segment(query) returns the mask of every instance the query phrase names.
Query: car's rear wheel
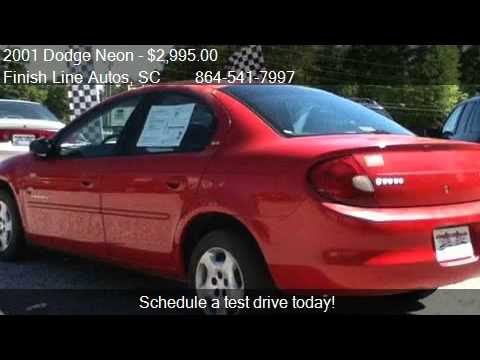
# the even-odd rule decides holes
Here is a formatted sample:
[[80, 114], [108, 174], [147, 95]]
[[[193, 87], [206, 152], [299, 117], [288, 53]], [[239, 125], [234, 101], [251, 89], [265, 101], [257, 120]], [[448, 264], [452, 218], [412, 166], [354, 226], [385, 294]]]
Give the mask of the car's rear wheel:
[[[223, 306], [225, 297], [239, 299], [244, 297], [246, 290], [264, 291], [273, 289], [273, 285], [268, 271], [259, 251], [251, 245], [247, 237], [229, 230], [216, 230], [203, 237], [195, 248], [191, 257], [189, 273], [191, 285], [196, 291], [198, 297], [205, 299], [209, 305], [207, 313], [216, 314], [225, 314], [236, 313], [235, 309], [230, 311]], [[215, 309], [214, 303], [220, 306]]]
[[17, 259], [21, 254], [24, 249], [25, 244], [20, 217], [16, 203], [12, 196], [7, 191], [0, 190], [0, 261], [9, 261]]

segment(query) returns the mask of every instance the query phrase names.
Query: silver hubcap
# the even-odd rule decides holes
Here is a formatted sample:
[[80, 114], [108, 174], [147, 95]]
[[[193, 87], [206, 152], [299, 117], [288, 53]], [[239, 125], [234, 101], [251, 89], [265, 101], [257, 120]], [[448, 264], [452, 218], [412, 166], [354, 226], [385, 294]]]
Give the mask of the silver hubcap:
[[8, 247], [11, 241], [12, 235], [12, 231], [13, 227], [12, 218], [10, 211], [6, 203], [0, 200], [0, 251], [5, 251]]
[[241, 269], [233, 255], [229, 252], [221, 248], [215, 247], [205, 252], [200, 259], [196, 268], [195, 277], [195, 284], [198, 296], [207, 300], [211, 304], [216, 303], [220, 306], [216, 308], [209, 306], [208, 312], [216, 314], [226, 314], [230, 312], [225, 306], [224, 298], [226, 297], [238, 299], [243, 297], [244, 293], [244, 278]]

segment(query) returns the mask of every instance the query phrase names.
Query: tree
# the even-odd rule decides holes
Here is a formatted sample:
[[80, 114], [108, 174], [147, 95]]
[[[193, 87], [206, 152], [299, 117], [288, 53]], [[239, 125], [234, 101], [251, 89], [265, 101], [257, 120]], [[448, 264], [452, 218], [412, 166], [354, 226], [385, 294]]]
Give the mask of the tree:
[[178, 45], [174, 47], [178, 49], [184, 48], [187, 49], [195, 49], [199, 50], [204, 48], [209, 49], [216, 49], [218, 52], [218, 60], [214, 62], [210, 61], [205, 62], [199, 61], [190, 62], [186, 61], [171, 62], [166, 64], [162, 72], [162, 81], [166, 82], [188, 80], [194, 80], [196, 71], [224, 71], [228, 61], [228, 57], [234, 52], [235, 47], [228, 45]]
[[[7, 98], [33, 101], [42, 103], [50, 109], [55, 115], [61, 119], [65, 119], [68, 113], [68, 108], [67, 89], [65, 85], [38, 85], [12, 84], [0, 83], [0, 98]], [[18, 73], [25, 73], [27, 70], [25, 62], [6, 62], [0, 57], [0, 74], [8, 70], [17, 72]]]
[[459, 85], [460, 77], [460, 52], [457, 46], [453, 45], [426, 45], [417, 47], [412, 51], [413, 57], [409, 65], [409, 73], [410, 83], [422, 85]]
[[397, 46], [381, 46], [353, 45], [346, 50], [339, 73], [352, 82], [343, 86], [342, 93], [346, 95], [371, 98], [381, 103], [392, 113], [396, 120], [411, 128], [421, 128], [433, 126], [444, 118], [451, 109], [464, 95], [459, 87], [460, 71], [460, 53], [458, 47], [449, 45]]
[[[40, 101], [44, 101], [46, 98], [46, 92], [45, 92], [37, 86], [17, 84], [7, 84], [3, 82], [0, 85], [0, 98], [11, 98], [27, 100]], [[18, 73], [22, 73], [26, 71], [26, 63], [20, 62], [5, 62], [2, 56], [0, 59], [0, 72], [2, 73], [5, 71], [14, 71]]]
[[370, 84], [377, 85], [402, 85], [406, 83], [408, 78], [407, 75], [409, 51], [408, 46], [404, 45], [397, 46], [389, 45], [352, 45], [347, 47], [343, 61], [341, 72], [345, 77], [354, 83], [362, 85], [366, 85]]
[[420, 109], [432, 109], [417, 114], [417, 124], [421, 126], [428, 126], [442, 121], [456, 103], [457, 103], [465, 96], [460, 89], [460, 51], [458, 47], [454, 45], [426, 45], [417, 47], [412, 50], [412, 56], [409, 65], [409, 72], [410, 84], [415, 87], [415, 91], [411, 91], [413, 106]]
[[344, 61], [346, 49], [344, 46], [338, 45], [314, 45], [314, 76], [311, 84], [333, 92], [346, 92], [350, 91], [344, 87], [350, 85], [351, 82], [346, 79], [343, 70]]
[[65, 121], [68, 119], [69, 112], [68, 99], [68, 91], [66, 85], [51, 85], [51, 84], [44, 87], [47, 92], [47, 96], [43, 104], [48, 107], [60, 120]]
[[461, 63], [461, 77], [462, 89], [466, 92], [471, 96], [476, 95], [480, 90], [480, 45], [470, 45], [463, 48], [462, 46]]
[[300, 45], [263, 45], [262, 47], [265, 63], [266, 70], [285, 71], [296, 71], [292, 83], [299, 84], [306, 84], [310, 85], [316, 83], [318, 80], [315, 72], [316, 54], [317, 46], [315, 45], [308, 46]]

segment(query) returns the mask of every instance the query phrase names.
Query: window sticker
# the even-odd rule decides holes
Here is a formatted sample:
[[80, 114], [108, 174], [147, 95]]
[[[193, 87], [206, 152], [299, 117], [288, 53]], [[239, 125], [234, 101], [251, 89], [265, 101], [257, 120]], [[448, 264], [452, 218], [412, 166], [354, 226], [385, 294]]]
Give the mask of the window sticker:
[[137, 147], [178, 147], [181, 143], [188, 127], [190, 122], [195, 105], [193, 102], [189, 104], [166, 106], [152, 106], [150, 110], [142, 133], [137, 143]]

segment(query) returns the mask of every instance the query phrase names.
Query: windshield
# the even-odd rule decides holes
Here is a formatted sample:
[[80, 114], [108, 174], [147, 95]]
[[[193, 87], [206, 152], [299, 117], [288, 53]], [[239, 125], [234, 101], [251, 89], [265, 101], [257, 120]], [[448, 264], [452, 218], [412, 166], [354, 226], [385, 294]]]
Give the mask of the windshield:
[[284, 85], [236, 85], [223, 88], [222, 90], [249, 106], [253, 110], [279, 131], [288, 136], [328, 135], [333, 134], [357, 134], [380, 133], [410, 135], [415, 135], [393, 121], [362, 105], [322, 90], [298, 86]]
[[58, 121], [54, 114], [53, 114], [45, 107], [39, 104], [35, 103], [24, 102], [10, 101], [4, 101], [0, 100], [0, 119], [24, 119], [47, 120]]

